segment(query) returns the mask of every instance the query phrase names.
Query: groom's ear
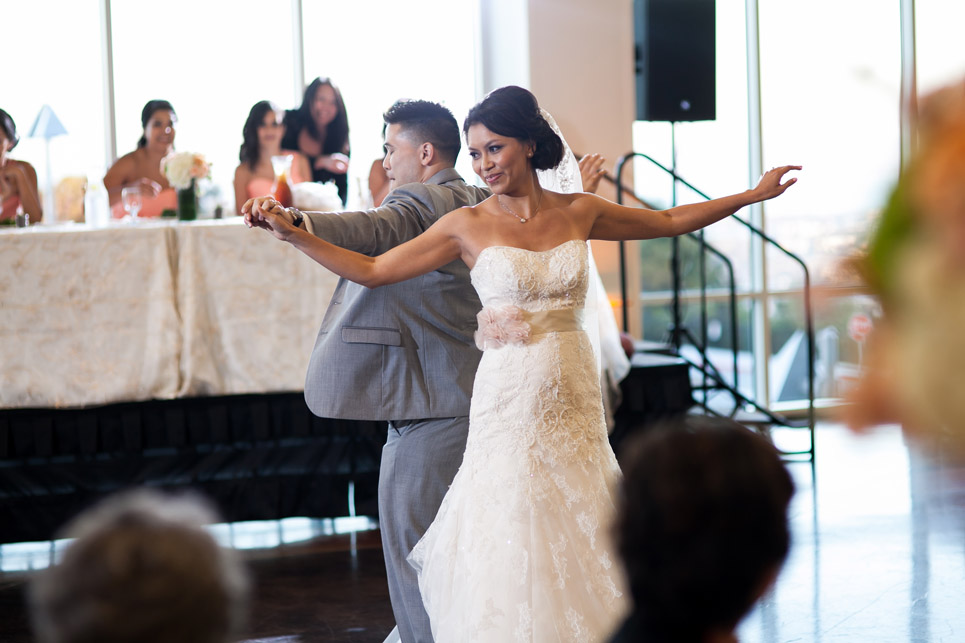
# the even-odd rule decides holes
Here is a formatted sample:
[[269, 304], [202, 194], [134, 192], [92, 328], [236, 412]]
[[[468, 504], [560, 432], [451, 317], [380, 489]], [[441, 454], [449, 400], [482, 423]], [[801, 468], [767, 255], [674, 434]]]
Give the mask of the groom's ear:
[[420, 163], [424, 166], [429, 166], [435, 161], [436, 155], [436, 151], [433, 144], [430, 142], [424, 142], [420, 149]]

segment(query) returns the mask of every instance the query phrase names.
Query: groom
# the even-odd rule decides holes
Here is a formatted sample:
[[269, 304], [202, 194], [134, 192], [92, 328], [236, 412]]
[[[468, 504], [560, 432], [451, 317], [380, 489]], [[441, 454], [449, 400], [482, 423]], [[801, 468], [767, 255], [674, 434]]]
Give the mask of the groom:
[[[321, 417], [389, 421], [388, 437], [382, 453], [379, 486], [379, 518], [392, 608], [403, 643], [432, 641], [428, 618], [422, 603], [415, 572], [405, 559], [431, 523], [461, 463], [467, 440], [469, 404], [475, 372], [481, 355], [474, 345], [475, 316], [482, 306], [470, 283], [468, 267], [458, 260], [426, 275], [372, 290], [343, 279], [339, 281], [317, 337], [306, 376], [305, 399], [312, 412]], [[385, 168], [391, 189], [381, 207], [359, 212], [325, 213], [288, 211], [294, 223], [335, 244], [373, 257], [417, 236], [446, 212], [482, 201], [490, 195], [489, 191], [467, 185], [453, 167], [461, 145], [458, 123], [447, 108], [428, 101], [396, 101], [384, 115]], [[251, 200], [245, 205], [246, 223], [254, 225]]]

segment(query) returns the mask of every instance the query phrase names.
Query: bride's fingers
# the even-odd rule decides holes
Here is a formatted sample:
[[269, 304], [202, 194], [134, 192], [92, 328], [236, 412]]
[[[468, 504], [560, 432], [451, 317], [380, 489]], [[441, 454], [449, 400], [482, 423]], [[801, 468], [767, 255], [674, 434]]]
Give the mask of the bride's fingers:
[[775, 172], [778, 176], [783, 177], [787, 172], [797, 170], [801, 170], [803, 166], [797, 165], [785, 165], [772, 168], [771, 172]]

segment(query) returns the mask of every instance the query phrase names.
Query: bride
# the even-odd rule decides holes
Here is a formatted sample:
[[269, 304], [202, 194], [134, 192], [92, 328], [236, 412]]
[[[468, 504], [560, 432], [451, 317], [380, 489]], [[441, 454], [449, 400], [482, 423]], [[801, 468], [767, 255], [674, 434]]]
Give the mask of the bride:
[[780, 195], [797, 179], [781, 180], [798, 165], [769, 170], [754, 189], [720, 199], [658, 211], [624, 207], [588, 193], [556, 193], [540, 186], [536, 171], [557, 167], [563, 158], [564, 144], [541, 114], [536, 98], [525, 89], [511, 86], [495, 90], [469, 111], [463, 129], [474, 170], [494, 194], [477, 205], [449, 212], [420, 236], [374, 258], [338, 248], [293, 225], [293, 214], [267, 197], [246, 204], [246, 224], [266, 229], [337, 274], [371, 288], [409, 279], [460, 259], [470, 267], [472, 282], [484, 306], [478, 317], [477, 344], [484, 352], [475, 379], [471, 405], [469, 437], [463, 463], [434, 521], [408, 559], [419, 570], [419, 584], [437, 643], [469, 641], [603, 641], [628, 609], [622, 578], [609, 535], [614, 510], [613, 489], [620, 472], [607, 438], [595, 358], [581, 321], [588, 283], [588, 239], [625, 240], [671, 236], [691, 232], [729, 216], [742, 207]]

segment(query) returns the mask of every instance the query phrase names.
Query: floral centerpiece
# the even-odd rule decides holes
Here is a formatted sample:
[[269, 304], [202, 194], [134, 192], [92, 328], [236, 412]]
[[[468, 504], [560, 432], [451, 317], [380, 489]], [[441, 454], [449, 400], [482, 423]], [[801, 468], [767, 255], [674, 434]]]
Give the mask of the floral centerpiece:
[[196, 180], [203, 178], [210, 178], [210, 165], [200, 153], [180, 152], [169, 155], [162, 160], [161, 165], [162, 172], [169, 182], [178, 191], [178, 218], [182, 220], [192, 220], [197, 218], [198, 202], [196, 186]]

